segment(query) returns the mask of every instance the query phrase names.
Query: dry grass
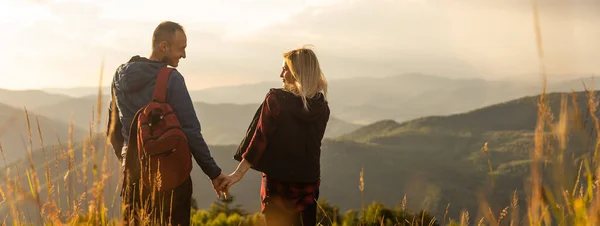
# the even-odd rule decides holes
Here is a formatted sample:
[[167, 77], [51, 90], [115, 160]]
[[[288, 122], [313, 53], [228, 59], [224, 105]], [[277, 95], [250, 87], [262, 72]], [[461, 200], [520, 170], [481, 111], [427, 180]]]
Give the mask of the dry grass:
[[[469, 212], [463, 210], [456, 223], [448, 215], [449, 203], [441, 223], [445, 225], [523, 225], [599, 225], [600, 203], [600, 187], [597, 182], [600, 175], [600, 165], [598, 161], [598, 154], [600, 147], [599, 121], [596, 115], [596, 108], [598, 104], [593, 91], [586, 88], [589, 118], [582, 119], [574, 95], [571, 101], [573, 107], [569, 115], [568, 98], [564, 96], [557, 123], [549, 109], [546, 93], [546, 72], [544, 61], [543, 41], [536, 0], [533, 0], [533, 18], [543, 87], [538, 104], [537, 124], [534, 139], [535, 147], [530, 152], [531, 161], [530, 194], [527, 198], [526, 216], [519, 216], [519, 199], [515, 189], [510, 206], [506, 206], [496, 215], [484, 199], [480, 199], [480, 218], [474, 220]], [[28, 126], [29, 142], [27, 149], [28, 167], [24, 169], [28, 184], [23, 187], [21, 171], [18, 164], [6, 169], [6, 182], [0, 187], [1, 207], [8, 205], [10, 209], [10, 217], [15, 225], [39, 224], [41, 222], [46, 225], [112, 225], [126, 223], [116, 219], [107, 219], [107, 210], [115, 208], [116, 194], [109, 208], [104, 203], [104, 192], [109, 176], [123, 176], [109, 173], [109, 140], [103, 137], [106, 142], [102, 148], [94, 145], [95, 136], [105, 136], [96, 134], [102, 116], [102, 93], [99, 87], [97, 108], [91, 110], [95, 113], [90, 125], [90, 134], [83, 140], [82, 157], [82, 167], [77, 167], [73, 137], [73, 122], [69, 130], [69, 138], [66, 150], [61, 146], [53, 149], [55, 165], [53, 169], [47, 157], [41, 130], [36, 116], [36, 125], [44, 158], [45, 182], [47, 196], [45, 200], [40, 199], [40, 184], [33, 158], [32, 149], [33, 138], [29, 114], [24, 108]], [[586, 133], [584, 124], [590, 119], [595, 127], [588, 134], [597, 134], [595, 138], [596, 142], [590, 152], [592, 157], [579, 159], [577, 165], [579, 170], [574, 183], [569, 185], [559, 178], [555, 182], [542, 180], [543, 167], [550, 162], [554, 165], [565, 166], [564, 153], [571, 129]], [[158, 223], [151, 216], [153, 212], [147, 206], [163, 201], [152, 198], [141, 203], [139, 219], [142, 224]], [[63, 177], [64, 187], [57, 186], [52, 178], [59, 178], [59, 166], [62, 160], [68, 162], [68, 170]], [[19, 207], [25, 202], [35, 205], [39, 211], [33, 216], [29, 213], [24, 213]], [[362, 170], [359, 177], [359, 186], [362, 196], [362, 212], [365, 213], [364, 194], [365, 190]], [[486, 144], [483, 149], [488, 158], [488, 164], [491, 176], [493, 171]], [[74, 183], [83, 183], [85, 191], [78, 194]], [[91, 187], [89, 187], [88, 168], [90, 163], [93, 175]], [[99, 163], [98, 154], [99, 147], [104, 149], [103, 160]], [[60, 209], [61, 201], [66, 201], [70, 208]], [[554, 170], [556, 177], [562, 176], [560, 167]], [[113, 188], [118, 195], [119, 184], [107, 186]], [[0, 143], [0, 152], [7, 166], [3, 148]], [[109, 127], [109, 134], [114, 133], [114, 124]], [[12, 178], [11, 169], [16, 171], [16, 178]], [[66, 200], [61, 200], [61, 192], [66, 194]], [[406, 196], [401, 204], [403, 209], [406, 205]], [[114, 122], [118, 117], [114, 114], [106, 117], [112, 117]], [[103, 60], [100, 75], [101, 82], [103, 71]], [[131, 218], [133, 213], [123, 213]], [[404, 225], [408, 222], [396, 222], [400, 225]], [[160, 184], [160, 178], [154, 182]], [[6, 223], [8, 216], [2, 220]], [[552, 147], [553, 142], [559, 144]], [[384, 225], [383, 217], [380, 225]], [[154, 194], [157, 189], [151, 189]]]

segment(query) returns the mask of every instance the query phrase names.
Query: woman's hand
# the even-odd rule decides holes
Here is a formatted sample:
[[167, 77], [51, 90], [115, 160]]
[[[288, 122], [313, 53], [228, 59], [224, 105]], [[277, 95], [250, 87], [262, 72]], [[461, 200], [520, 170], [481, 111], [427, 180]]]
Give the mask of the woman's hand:
[[223, 180], [227, 179], [227, 175], [221, 173], [218, 177], [212, 180], [212, 184], [214, 189], [216, 193], [218, 198], [221, 198], [221, 194], [220, 185], [225, 181]]
[[224, 181], [221, 184], [220, 190], [224, 193], [226, 199], [228, 195], [228, 190], [235, 184], [240, 181], [243, 177], [243, 174], [240, 173], [236, 171], [236, 172], [233, 173], [227, 176], [226, 177]]
[[243, 159], [240, 163], [235, 171], [229, 175], [221, 182], [220, 187], [219, 189], [224, 193], [225, 197], [226, 199], [228, 195], [228, 190], [230, 189], [232, 185], [240, 181], [251, 166], [251, 164], [245, 159]]

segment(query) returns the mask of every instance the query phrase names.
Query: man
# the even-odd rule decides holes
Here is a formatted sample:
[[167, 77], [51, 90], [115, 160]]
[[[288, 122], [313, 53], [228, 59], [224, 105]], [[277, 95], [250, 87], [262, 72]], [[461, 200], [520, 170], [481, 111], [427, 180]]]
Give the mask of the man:
[[[182, 26], [174, 22], [166, 21], [159, 24], [154, 31], [152, 42], [152, 54], [147, 58], [135, 55], [126, 63], [119, 66], [116, 71], [112, 83], [112, 89], [114, 105], [109, 108], [109, 129], [110, 139], [116, 154], [123, 166], [130, 163], [125, 162], [127, 151], [127, 142], [131, 123], [136, 112], [151, 101], [157, 75], [160, 68], [166, 66], [177, 67], [180, 59], [186, 57], [185, 51], [187, 43], [186, 35]], [[192, 156], [203, 171], [211, 180], [218, 197], [220, 197], [220, 193], [217, 188], [226, 176], [222, 172], [211, 156], [209, 149], [201, 133], [201, 126], [198, 120], [183, 77], [177, 70], [172, 70], [167, 83], [166, 101], [173, 109], [188, 139]], [[165, 219], [170, 219], [171, 225], [190, 225], [190, 215], [192, 188], [192, 180], [188, 180], [173, 190], [173, 201], [159, 207], [153, 205], [150, 210], [159, 208], [167, 212]], [[140, 202], [137, 191], [138, 186], [131, 186], [136, 188], [125, 192], [123, 198], [125, 205], [124, 219], [129, 218], [139, 224], [138, 214], [136, 205]], [[171, 191], [158, 194], [160, 198], [171, 199]], [[168, 221], [160, 224], [168, 224]]]

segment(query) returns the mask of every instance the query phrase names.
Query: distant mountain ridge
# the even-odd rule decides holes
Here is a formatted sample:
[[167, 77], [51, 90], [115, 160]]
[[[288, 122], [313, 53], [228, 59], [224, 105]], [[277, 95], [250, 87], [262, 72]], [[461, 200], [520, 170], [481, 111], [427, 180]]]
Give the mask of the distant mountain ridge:
[[[454, 79], [441, 76], [415, 73], [408, 73], [392, 76], [372, 78], [366, 77], [361, 77], [342, 79], [336, 79], [329, 81], [329, 97], [332, 114], [344, 121], [357, 124], [369, 124], [380, 120], [391, 119], [398, 121], [406, 121], [424, 116], [437, 115], [447, 115], [462, 112], [516, 98], [528, 95], [535, 95], [541, 91], [541, 85], [539, 81], [499, 80], [495, 81], [474, 78], [460, 79]], [[243, 104], [260, 103], [270, 88], [282, 86], [280, 81], [274, 81], [230, 86], [217, 87], [198, 90], [189, 90], [193, 100], [215, 104], [229, 103], [236, 104]], [[583, 81], [590, 86], [592, 75], [581, 75], [576, 79], [563, 79], [567, 77], [576, 77], [577, 75], [565, 75], [562, 79], [550, 80], [548, 86], [548, 92], [558, 92], [583, 91]], [[98, 88], [89, 88], [88, 95], [96, 95]], [[68, 89], [60, 91], [56, 89], [52, 92], [69, 93]], [[103, 86], [104, 93], [108, 95], [108, 89]], [[75, 87], [71, 93], [81, 92]], [[595, 87], [600, 87], [600, 82], [595, 81]], [[562, 78], [556, 74], [555, 78]]]
[[98, 106], [98, 96], [86, 96], [78, 98], [71, 98], [55, 103], [43, 105], [33, 109], [36, 111], [50, 118], [66, 123], [71, 123], [72, 120], [75, 125], [84, 128], [89, 128], [92, 122], [96, 125], [98, 117], [100, 117], [100, 125], [103, 129], [107, 122], [107, 118], [108, 108], [111, 100], [109, 95], [105, 95], [101, 97], [100, 109]]
[[[29, 126], [31, 129], [31, 149], [37, 149], [41, 146], [42, 138], [44, 145], [50, 145], [62, 143], [62, 145], [67, 145], [69, 138], [69, 132], [70, 124], [61, 122], [49, 118], [30, 109], [28, 109], [28, 118], [24, 110], [16, 108], [0, 103], [0, 144], [7, 161], [10, 162], [26, 156], [27, 148], [30, 144], [29, 140], [30, 138], [28, 127], [28, 122], [27, 117], [29, 120]], [[74, 126], [72, 131], [74, 140], [80, 140], [86, 134], [86, 130], [80, 127]], [[37, 125], [38, 119], [40, 124], [41, 136]]]
[[[427, 130], [425, 132], [440, 132], [444, 131], [451, 132], [471, 132], [475, 133], [493, 131], [531, 131], [536, 127], [537, 111], [539, 96], [527, 96], [461, 113], [444, 116], [427, 116], [401, 123], [391, 120], [383, 120], [360, 128], [350, 133], [344, 135], [338, 138], [340, 140], [352, 140], [371, 141], [378, 138], [400, 135], [407, 131], [418, 130]], [[560, 114], [559, 109], [563, 94], [567, 97], [568, 101], [572, 100], [572, 93], [555, 92], [546, 94], [552, 113], [556, 116]], [[588, 113], [586, 96], [584, 92], [575, 92], [578, 102], [578, 107], [582, 116]], [[596, 93], [599, 98], [600, 94]]]
[[[91, 86], [93, 87], [84, 87], [62, 88], [44, 88], [40, 90], [50, 93], [64, 95], [76, 98], [80, 98], [82, 97], [94, 95], [98, 95], [99, 88], [97, 86], [95, 87]], [[110, 86], [102, 86], [101, 90], [103, 94], [110, 95]]]
[[0, 89], [0, 103], [5, 104], [9, 106], [21, 109], [25, 107], [29, 109], [37, 107], [48, 104], [53, 104], [62, 101], [70, 99], [70, 97], [66, 95], [49, 93], [41, 90], [16, 90]]
[[[413, 73], [379, 78], [358, 78], [340, 79], [329, 82], [329, 97], [332, 114], [344, 121], [359, 124], [369, 124], [380, 120], [391, 119], [398, 121], [407, 121], [425, 116], [454, 114], [494, 104], [528, 95], [536, 95], [542, 90], [539, 82], [532, 83], [513, 80], [493, 81], [481, 79], [454, 79], [431, 75]], [[263, 82], [262, 83], [214, 88], [189, 92], [194, 99], [202, 100], [208, 103], [237, 103], [242, 104], [262, 100], [270, 87], [280, 87], [278, 82]], [[591, 76], [577, 79], [549, 82], [547, 92], [559, 92], [582, 91], [584, 81], [590, 88], [591, 84]], [[595, 87], [600, 87], [600, 82], [595, 81]]]
[[[480, 191], [491, 204], [493, 213], [497, 213], [510, 203], [513, 192], [517, 189], [521, 207], [525, 205], [525, 179], [529, 173], [529, 151], [533, 146], [533, 130], [536, 118], [538, 96], [528, 96], [450, 116], [431, 116], [400, 123], [393, 120], [384, 120], [368, 125], [335, 139], [325, 139], [322, 148], [322, 170], [321, 197], [339, 206], [343, 212], [349, 208], [361, 208], [361, 193], [358, 187], [360, 170], [364, 168], [365, 196], [366, 203], [376, 200], [390, 206], [398, 205], [406, 194], [408, 209], [426, 209], [440, 219], [444, 216], [447, 203], [451, 204], [448, 215], [459, 216], [461, 210], [468, 210], [473, 217], [478, 214], [479, 203], [476, 196]], [[231, 191], [243, 207], [250, 211], [258, 211], [259, 205], [260, 174], [252, 170], [242, 181], [234, 186]], [[194, 166], [194, 193], [200, 208], [207, 208], [214, 199], [214, 192], [198, 167]], [[231, 159], [237, 145], [211, 146], [212, 155], [225, 172], [232, 172], [238, 163]], [[567, 95], [568, 105], [573, 106], [569, 93], [552, 93], [547, 96], [552, 112], [558, 113], [563, 95]], [[577, 136], [572, 136], [569, 140], [565, 157], [585, 154]], [[487, 142], [496, 187], [491, 188], [487, 156], [480, 149]], [[586, 108], [585, 93], [574, 93], [580, 115], [585, 115]], [[567, 167], [563, 172], [577, 176], [577, 167]], [[114, 154], [109, 150], [111, 165], [116, 164]], [[35, 159], [43, 159], [38, 152]], [[115, 190], [106, 188], [107, 194]], [[568, 157], [565, 162], [575, 161]], [[56, 174], [63, 177], [64, 172]]]
[[[208, 144], [221, 145], [238, 144], [242, 139], [260, 103], [244, 104], [212, 104], [201, 102], [195, 102], [194, 106], [201, 125], [203, 135]], [[55, 103], [40, 106], [32, 110], [58, 122], [70, 124], [72, 120], [75, 126], [81, 128], [90, 128], [92, 120], [99, 132], [106, 128], [107, 118], [107, 110], [110, 103], [110, 96], [106, 95], [101, 98], [102, 104], [98, 113], [98, 97], [94, 96], [87, 96], [79, 98], [72, 98]], [[330, 119], [325, 137], [331, 138], [339, 136], [358, 128], [358, 125], [339, 120], [334, 114]], [[99, 125], [97, 120], [98, 116], [101, 120]]]

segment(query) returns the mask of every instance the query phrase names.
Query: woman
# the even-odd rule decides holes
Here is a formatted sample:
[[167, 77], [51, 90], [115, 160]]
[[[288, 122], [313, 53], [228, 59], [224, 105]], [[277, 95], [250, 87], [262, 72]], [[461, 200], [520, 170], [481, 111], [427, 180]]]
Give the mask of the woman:
[[262, 201], [262, 211], [265, 215], [267, 225], [316, 225], [317, 201], [319, 195], [320, 175], [320, 161], [321, 143], [330, 114], [328, 103], [326, 99], [327, 91], [327, 82], [321, 71], [317, 57], [311, 49], [301, 48], [283, 54], [284, 61], [282, 71], [280, 75], [283, 81], [283, 88], [270, 90], [257, 112], [251, 125], [234, 158], [240, 162], [236, 170], [222, 182], [221, 189], [226, 193], [233, 184], [238, 182], [250, 168], [260, 171], [262, 175], [261, 197]]

